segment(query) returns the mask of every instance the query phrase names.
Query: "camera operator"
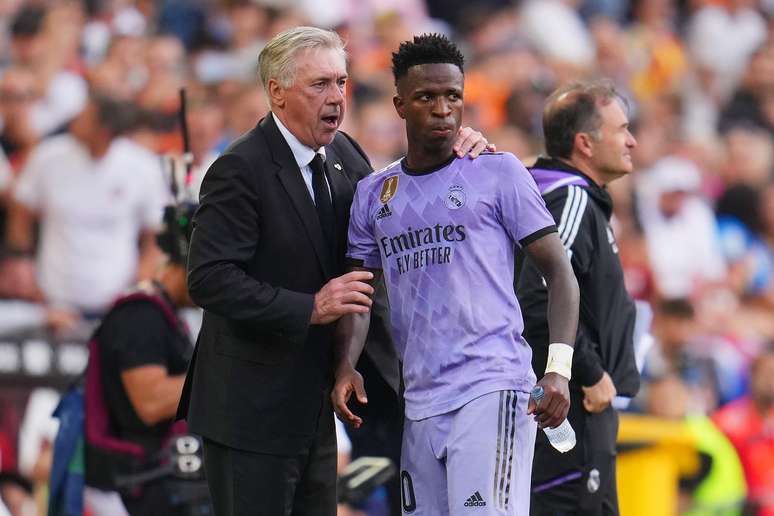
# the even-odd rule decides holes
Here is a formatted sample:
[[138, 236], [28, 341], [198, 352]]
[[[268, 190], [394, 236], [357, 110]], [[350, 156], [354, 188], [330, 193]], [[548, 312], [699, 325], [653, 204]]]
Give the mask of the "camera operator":
[[[125, 297], [119, 299], [105, 317], [95, 336], [99, 346], [101, 377], [105, 403], [115, 438], [141, 445], [147, 459], [153, 459], [165, 446], [170, 434], [192, 348], [186, 328], [174, 315], [179, 308], [191, 305], [186, 285], [185, 251], [190, 230], [190, 215], [170, 207], [165, 215], [165, 229], [159, 236], [159, 245], [169, 258], [151, 281], [141, 283]], [[143, 484], [131, 494], [122, 493], [122, 499], [130, 515], [152, 516], [182, 514], [183, 507], [173, 505], [168, 489], [167, 478], [163, 477]]]

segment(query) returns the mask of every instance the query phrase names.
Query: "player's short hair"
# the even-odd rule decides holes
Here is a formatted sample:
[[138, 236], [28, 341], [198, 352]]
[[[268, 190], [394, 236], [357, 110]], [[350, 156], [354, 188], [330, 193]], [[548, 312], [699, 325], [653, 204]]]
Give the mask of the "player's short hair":
[[547, 154], [551, 157], [569, 159], [573, 149], [576, 135], [583, 132], [589, 133], [597, 139], [602, 120], [598, 110], [599, 106], [603, 106], [614, 100], [619, 100], [624, 108], [628, 109], [628, 104], [626, 100], [616, 89], [612, 81], [605, 79], [590, 81], [575, 81], [562, 86], [556, 90], [548, 97], [543, 113], [543, 129]]
[[346, 57], [345, 44], [336, 32], [315, 27], [301, 26], [285, 30], [270, 39], [259, 55], [258, 60], [259, 75], [268, 98], [268, 84], [270, 79], [276, 79], [283, 88], [290, 88], [295, 80], [296, 70], [296, 62], [295, 57], [297, 53], [305, 50], [322, 48], [336, 50], [344, 57]]
[[392, 54], [392, 66], [395, 83], [402, 77], [406, 75], [411, 67], [424, 64], [455, 64], [464, 74], [464, 57], [455, 44], [444, 35], [432, 33], [414, 36], [413, 41], [405, 41], [400, 44], [398, 51]]

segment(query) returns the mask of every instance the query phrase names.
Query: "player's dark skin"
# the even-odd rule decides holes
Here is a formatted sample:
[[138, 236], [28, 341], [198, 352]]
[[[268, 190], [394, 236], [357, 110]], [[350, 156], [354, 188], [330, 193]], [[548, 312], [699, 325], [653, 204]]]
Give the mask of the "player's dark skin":
[[[393, 100], [398, 115], [406, 121], [406, 131], [408, 139], [407, 166], [416, 170], [431, 169], [442, 164], [452, 156], [454, 139], [461, 124], [464, 107], [463, 97], [464, 75], [455, 64], [423, 64], [410, 67], [407, 74], [397, 81], [397, 94]], [[574, 343], [577, 329], [579, 295], [577, 284], [566, 253], [556, 232], [541, 237], [525, 247], [526, 252], [538, 267], [546, 280], [549, 294], [548, 319], [551, 342]], [[367, 403], [362, 377], [354, 368], [363, 349], [369, 326], [369, 314], [350, 314], [340, 319], [336, 332], [336, 382], [331, 396], [335, 410], [342, 420], [359, 427], [363, 421], [348, 408], [347, 403], [353, 392], [360, 403]], [[537, 383], [544, 387], [545, 395], [538, 407], [531, 398], [527, 412], [534, 414], [540, 427], [556, 427], [566, 418], [569, 408], [568, 379], [555, 373], [548, 373]], [[374, 274], [374, 281], [378, 281], [381, 271], [370, 269]]]

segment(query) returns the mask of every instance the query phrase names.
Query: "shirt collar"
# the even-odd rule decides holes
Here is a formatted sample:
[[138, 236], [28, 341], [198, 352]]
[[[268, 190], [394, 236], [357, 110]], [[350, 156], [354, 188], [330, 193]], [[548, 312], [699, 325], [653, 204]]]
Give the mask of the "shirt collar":
[[324, 162], [326, 158], [325, 147], [323, 146], [316, 151], [302, 143], [297, 137], [290, 132], [276, 115], [272, 113], [275, 122], [279, 130], [290, 148], [296, 162], [299, 168], [307, 167], [316, 155], [314, 154], [320, 154]]

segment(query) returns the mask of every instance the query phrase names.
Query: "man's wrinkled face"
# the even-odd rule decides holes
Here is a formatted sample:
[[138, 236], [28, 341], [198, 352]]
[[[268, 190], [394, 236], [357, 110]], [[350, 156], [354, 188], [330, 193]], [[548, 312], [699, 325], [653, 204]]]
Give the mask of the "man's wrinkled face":
[[287, 127], [302, 143], [315, 150], [332, 142], [344, 116], [347, 75], [345, 58], [342, 52], [331, 48], [321, 48], [301, 51], [295, 56], [295, 77], [292, 85], [287, 88], [279, 86], [280, 106], [285, 115], [283, 122]]
[[598, 130], [594, 132], [592, 140], [593, 151], [592, 164], [602, 175], [613, 178], [619, 177], [631, 173], [633, 169], [632, 158], [632, 151], [636, 145], [636, 140], [630, 132], [628, 118], [619, 101], [611, 101], [604, 105], [599, 105], [597, 109], [602, 122]]

